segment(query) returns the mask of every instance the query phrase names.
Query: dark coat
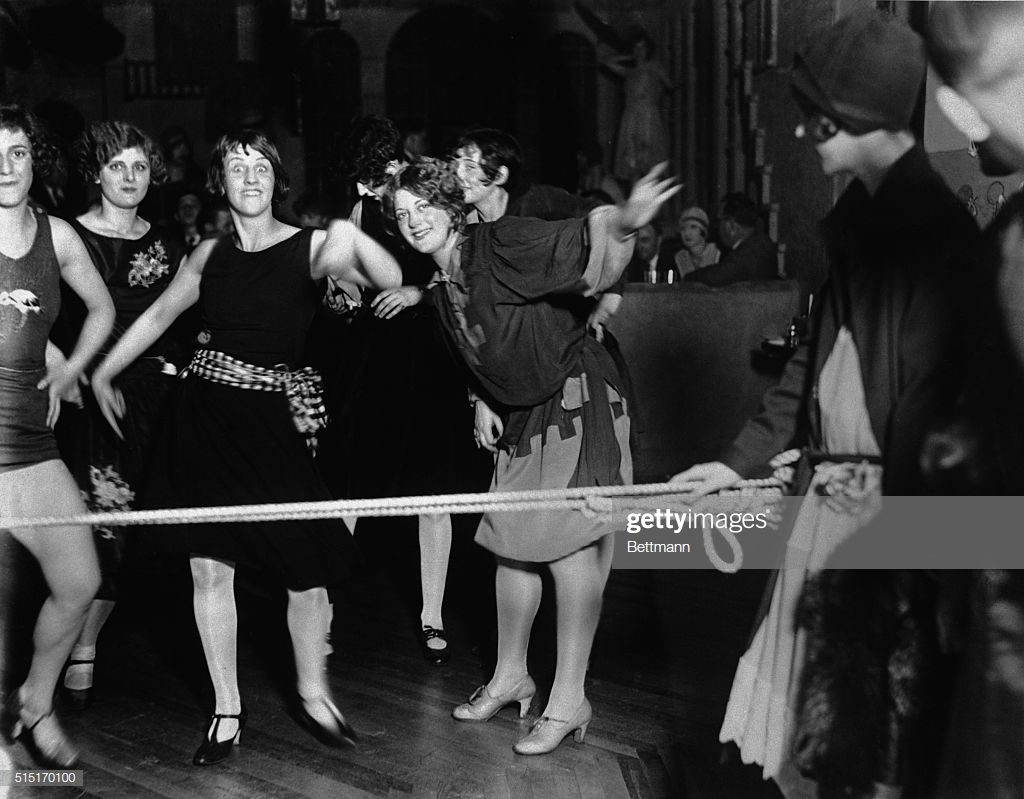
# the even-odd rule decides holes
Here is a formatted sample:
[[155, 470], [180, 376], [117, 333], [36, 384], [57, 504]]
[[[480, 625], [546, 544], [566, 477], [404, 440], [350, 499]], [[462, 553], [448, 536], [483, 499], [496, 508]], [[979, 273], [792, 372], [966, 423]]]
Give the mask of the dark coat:
[[760, 281], [778, 279], [778, 256], [775, 244], [763, 232], [755, 231], [735, 247], [723, 253], [718, 263], [684, 274], [684, 281], [699, 282], [709, 286], [718, 287], [745, 281]]
[[830, 275], [815, 301], [811, 323], [813, 342], [800, 346], [787, 365], [779, 384], [764, 395], [760, 412], [747, 423], [720, 459], [744, 477], [765, 476], [770, 457], [794, 445], [821, 446], [820, 419], [815, 394], [818, 377], [842, 326], [847, 326], [856, 342], [872, 430], [882, 450], [884, 468], [883, 491], [889, 494], [920, 494], [919, 452], [927, 430], [953, 410], [964, 367], [961, 291], [969, 279], [981, 236], [972, 218], [930, 164], [921, 146], [915, 146], [894, 164], [873, 197], [858, 179], [850, 185], [821, 226], [829, 254]]

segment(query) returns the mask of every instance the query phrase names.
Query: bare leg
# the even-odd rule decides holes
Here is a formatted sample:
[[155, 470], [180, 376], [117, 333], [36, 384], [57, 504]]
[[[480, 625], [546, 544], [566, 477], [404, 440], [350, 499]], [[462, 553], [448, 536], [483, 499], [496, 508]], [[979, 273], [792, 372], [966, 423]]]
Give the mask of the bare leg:
[[557, 660], [555, 678], [544, 715], [557, 719], [570, 719], [583, 702], [587, 664], [600, 616], [604, 586], [607, 579], [613, 546], [613, 536], [609, 535], [587, 547], [550, 564], [555, 587], [557, 604]]
[[[194, 555], [190, 559], [194, 590], [193, 599], [195, 618], [215, 695], [215, 714], [238, 715], [241, 711], [237, 671], [237, 615], [234, 594], [234, 563], [226, 561]], [[238, 729], [237, 719], [222, 719], [217, 729], [217, 740], [226, 741], [234, 737]]]
[[[422, 598], [421, 625], [443, 630], [442, 610], [452, 539], [452, 527], [451, 516], [447, 514], [430, 514], [418, 516], [418, 526], [420, 553], [420, 563]], [[446, 647], [443, 640], [435, 638], [427, 642], [427, 646], [440, 649]]]
[[498, 696], [506, 693], [515, 687], [527, 673], [527, 654], [532, 626], [539, 608], [542, 592], [542, 578], [533, 565], [499, 558], [497, 560], [496, 584], [498, 644], [496, 669], [486, 689], [493, 696]]
[[65, 673], [64, 686], [72, 690], [86, 690], [93, 685], [93, 661], [96, 655], [96, 645], [100, 632], [116, 604], [113, 600], [94, 599], [90, 604], [82, 630], [70, 654], [70, 660], [91, 661], [69, 665]]
[[[79, 632], [89, 605], [99, 587], [99, 570], [91, 532], [87, 526], [24, 528], [12, 531], [12, 536], [24, 546], [38, 562], [50, 592], [39, 613], [33, 635], [34, 650], [28, 677], [19, 690], [25, 720], [31, 722], [51, 711], [53, 694], [63, 665]], [[73, 478], [61, 462], [55, 460], [6, 474], [0, 492], [9, 496], [0, 505], [27, 516], [80, 514], [86, 511]]]

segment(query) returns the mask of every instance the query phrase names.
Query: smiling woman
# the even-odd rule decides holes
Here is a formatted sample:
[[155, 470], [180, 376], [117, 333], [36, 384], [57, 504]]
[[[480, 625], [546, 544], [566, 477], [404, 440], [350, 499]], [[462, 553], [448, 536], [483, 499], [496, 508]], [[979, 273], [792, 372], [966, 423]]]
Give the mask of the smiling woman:
[[[100, 203], [72, 222], [113, 298], [116, 314], [114, 330], [104, 348], [105, 352], [167, 288], [184, 259], [185, 249], [179, 238], [139, 217], [138, 209], [152, 186], [159, 185], [167, 178], [158, 146], [145, 132], [123, 121], [96, 122], [84, 132], [75, 147], [76, 162], [83, 180], [100, 186]], [[129, 409], [120, 439], [106, 423], [91, 391], [83, 391], [83, 412], [69, 414], [59, 431], [62, 449], [90, 510], [131, 510], [142, 496], [143, 480], [150, 459], [152, 434], [172, 383], [176, 364], [181, 364], [187, 344], [174, 334], [161, 335], [123, 374], [118, 383]], [[62, 683], [63, 696], [69, 706], [81, 711], [92, 698], [93, 670], [98, 636], [116, 601], [126, 536], [125, 528], [94, 527], [94, 535], [103, 581], [72, 654]], [[66, 335], [79, 327], [85, 309], [70, 297], [60, 321]]]
[[[211, 160], [208, 189], [227, 198], [236, 233], [200, 243], [158, 300], [132, 325], [93, 375], [93, 386], [101, 408], [115, 429], [126, 419], [124, 396], [110, 382], [153, 343], [186, 308], [198, 303], [206, 348], [197, 352], [178, 383], [155, 455], [149, 502], [158, 508], [326, 500], [331, 498], [313, 459], [317, 432], [324, 422], [318, 375], [303, 366], [307, 335], [322, 292], [316, 280], [327, 275], [360, 286], [382, 288], [400, 285], [401, 273], [391, 256], [350, 223], [336, 223], [327, 231], [295, 228], [273, 217], [273, 203], [287, 195], [288, 179], [274, 145], [263, 133], [246, 130], [219, 139]], [[326, 586], [348, 575], [353, 557], [351, 539], [339, 522], [325, 520], [293, 523], [182, 526], [160, 537], [163, 548], [189, 555], [194, 583], [194, 611], [215, 694], [215, 707], [204, 739], [192, 761], [207, 766], [227, 758], [245, 726], [246, 712], [240, 699], [235, 658], [237, 626], [233, 589], [235, 562], [250, 564], [276, 577], [288, 590], [288, 625], [293, 644], [302, 718], [316, 737], [333, 746], [353, 743], [355, 733], [331, 699], [325, 676], [326, 639], [330, 618]]]
[[[664, 164], [640, 179], [624, 205], [594, 209], [588, 218], [555, 222], [509, 217], [466, 227], [465, 183], [467, 160], [456, 166], [427, 159], [408, 166], [391, 178], [385, 200], [403, 236], [415, 250], [431, 255], [439, 270], [436, 302], [445, 332], [467, 367], [476, 397], [477, 441], [496, 454], [492, 491], [621, 484], [632, 481], [628, 406], [622, 394], [622, 379], [608, 352], [585, 331], [590, 304], [586, 299], [617, 281], [633, 250], [633, 231], [647, 223], [679, 187], [659, 178]], [[482, 520], [475, 540], [495, 554], [497, 562], [498, 650], [494, 676], [452, 712], [457, 721], [487, 721], [505, 705], [517, 703], [524, 717], [538, 688], [526, 670], [530, 630], [541, 599], [543, 567], [551, 572], [557, 598], [558, 627], [556, 673], [544, 715], [513, 749], [523, 755], [550, 753], [570, 733], [582, 742], [592, 715], [584, 690], [586, 667], [600, 611], [601, 597], [609, 571], [615, 525], [575, 511], [532, 513], [487, 513]]]
[[[0, 516], [34, 517], [55, 513], [73, 515], [85, 511], [78, 489], [59, 457], [51, 428], [56, 423], [62, 395], [74, 389], [79, 375], [109, 334], [114, 315], [111, 301], [76, 232], [65, 222], [34, 211], [28, 204], [28, 192], [35, 174], [45, 174], [49, 156], [33, 116], [17, 105], [0, 105], [0, 298], [0, 431]], [[24, 528], [10, 533], [39, 563], [50, 593], [40, 610], [33, 635], [34, 651], [27, 679], [10, 694], [3, 709], [0, 728], [7, 739], [19, 738], [43, 768], [72, 768], [79, 758], [76, 748], [68, 741], [53, 714], [53, 698], [58, 677], [98, 585], [99, 574], [89, 528], [83, 525], [48, 529]], [[60, 285], [62, 278], [84, 304], [87, 311], [75, 347], [68, 358], [49, 358], [48, 338], [61, 304]]]

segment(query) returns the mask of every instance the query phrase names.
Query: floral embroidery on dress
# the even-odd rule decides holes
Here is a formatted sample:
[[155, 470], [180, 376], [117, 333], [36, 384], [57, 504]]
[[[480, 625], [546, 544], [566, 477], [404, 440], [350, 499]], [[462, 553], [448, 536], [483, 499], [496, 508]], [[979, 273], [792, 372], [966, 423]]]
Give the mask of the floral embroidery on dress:
[[162, 241], [157, 240], [145, 251], [136, 253], [131, 262], [132, 267], [129, 273], [128, 280], [130, 286], [136, 286], [149, 287], [158, 280], [169, 273], [169, 267], [166, 251]]
[[[92, 486], [92, 496], [87, 498], [87, 504], [93, 512], [102, 511], [131, 510], [131, 503], [135, 497], [135, 493], [128, 484], [118, 473], [112, 465], [101, 468], [94, 466], [90, 466], [90, 479]], [[107, 526], [98, 526], [97, 530], [103, 538], [114, 538], [114, 534]]]

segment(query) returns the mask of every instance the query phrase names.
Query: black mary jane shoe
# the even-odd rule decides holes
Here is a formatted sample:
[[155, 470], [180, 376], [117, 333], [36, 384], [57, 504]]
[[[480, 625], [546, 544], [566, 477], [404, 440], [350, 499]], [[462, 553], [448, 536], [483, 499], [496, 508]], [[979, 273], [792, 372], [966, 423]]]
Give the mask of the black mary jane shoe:
[[[348, 724], [341, 712], [331, 700], [323, 695], [314, 699], [307, 700], [301, 698], [299, 707], [302, 724], [323, 744], [337, 748], [355, 746], [358, 739], [358, 735], [352, 726]], [[326, 708], [334, 720], [334, 726], [326, 726], [311, 715], [306, 706], [320, 703]]]
[[[420, 634], [420, 644], [422, 653], [426, 661], [432, 665], [437, 666], [441, 666], [447, 664], [450, 659], [450, 654], [447, 639], [443, 629], [435, 628], [430, 626], [424, 625]], [[429, 642], [434, 639], [439, 639], [446, 644], [443, 648], [433, 648], [429, 646]]]
[[[206, 737], [193, 756], [193, 763], [200, 766], [211, 765], [223, 761], [230, 753], [234, 746], [240, 744], [241, 735], [247, 720], [247, 711], [243, 705], [240, 714], [212, 714]], [[238, 729], [234, 736], [223, 741], [217, 739], [217, 733], [222, 719], [235, 719], [238, 723]]]

